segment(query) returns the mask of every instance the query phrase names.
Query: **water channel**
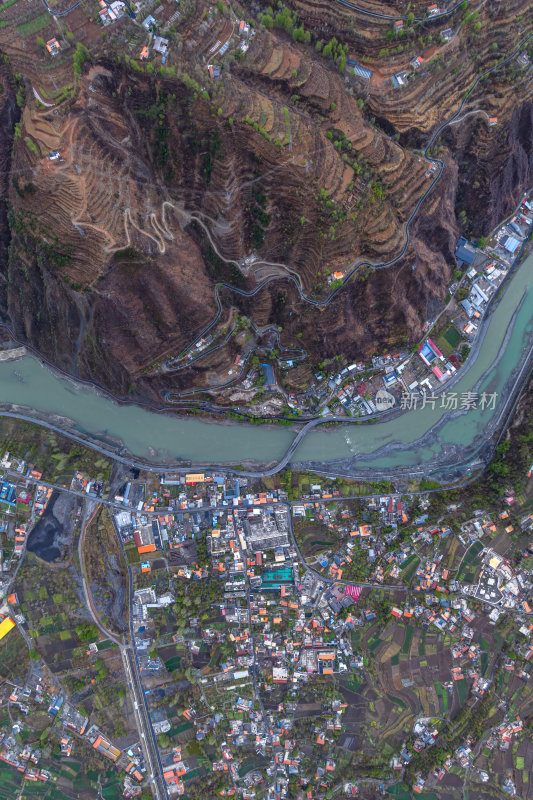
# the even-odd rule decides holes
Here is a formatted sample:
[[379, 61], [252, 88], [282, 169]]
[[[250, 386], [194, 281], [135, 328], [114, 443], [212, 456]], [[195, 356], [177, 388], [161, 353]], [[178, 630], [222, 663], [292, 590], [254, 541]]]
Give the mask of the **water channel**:
[[[255, 462], [259, 465], [281, 460], [296, 435], [292, 428], [273, 426], [249, 426], [241, 424], [222, 424], [152, 412], [133, 405], [119, 405], [91, 388], [51, 371], [32, 356], [24, 356], [20, 361], [0, 362], [0, 402], [5, 410], [10, 410], [58, 423], [57, 417], [65, 418], [60, 426], [105, 445], [112, 441], [121, 443], [134, 458], [156, 464], [175, 464], [184, 460], [199, 464], [213, 464]], [[361, 459], [361, 466], [376, 469], [430, 463], [443, 447], [457, 445], [466, 448], [473, 444], [497, 417], [509, 393], [511, 376], [531, 344], [533, 328], [533, 254], [516, 269], [505, 286], [504, 294], [487, 321], [483, 340], [476, 358], [471, 358], [464, 373], [452, 389], [459, 394], [475, 390], [499, 393], [496, 409], [472, 410], [453, 420], [443, 419], [448, 412], [439, 407], [406, 412], [396, 418], [370, 424], [346, 424], [327, 431], [316, 427], [303, 439], [292, 456], [292, 462], [330, 462], [342, 459]], [[442, 425], [436, 435], [427, 435], [440, 420]]]

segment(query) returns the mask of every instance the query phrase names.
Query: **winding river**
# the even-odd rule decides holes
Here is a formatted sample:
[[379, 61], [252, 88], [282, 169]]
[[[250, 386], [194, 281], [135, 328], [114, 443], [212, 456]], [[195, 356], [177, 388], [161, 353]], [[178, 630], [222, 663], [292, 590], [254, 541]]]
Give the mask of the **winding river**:
[[[378, 473], [400, 467], [417, 467], [429, 474], [444, 453], [456, 452], [456, 459], [472, 459], [491, 429], [498, 422], [517, 377], [518, 367], [525, 374], [524, 358], [531, 348], [533, 327], [533, 255], [529, 255], [506, 283], [503, 296], [488, 319], [482, 340], [465, 365], [464, 372], [452, 389], [459, 394], [473, 390], [499, 393], [495, 408], [477, 409], [451, 417], [449, 412], [439, 406], [406, 412], [397, 417], [372, 424], [347, 424], [328, 430], [317, 428], [309, 431], [292, 454], [290, 462], [324, 466], [349, 462], [353, 468], [370, 469]], [[295, 436], [295, 429], [275, 426], [249, 426], [241, 424], [222, 424], [152, 412], [133, 405], [120, 405], [90, 388], [51, 371], [32, 356], [24, 356], [21, 360], [0, 363], [0, 403], [2, 410], [54, 424], [66, 432], [80, 435], [103, 447], [110, 447], [127, 457], [150, 464], [170, 466], [185, 462], [197, 464], [239, 464], [270, 465], [281, 460], [290, 448]]]

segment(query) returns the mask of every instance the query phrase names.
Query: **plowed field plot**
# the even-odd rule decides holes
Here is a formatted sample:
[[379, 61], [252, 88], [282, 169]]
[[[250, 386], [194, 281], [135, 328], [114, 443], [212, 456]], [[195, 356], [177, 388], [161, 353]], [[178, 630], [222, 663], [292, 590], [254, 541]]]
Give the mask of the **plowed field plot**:
[[398, 625], [392, 641], [400, 643], [395, 654], [387, 658], [391, 650], [391, 644], [385, 645], [380, 657], [381, 668], [380, 672], [382, 689], [399, 707], [400, 703], [413, 714], [421, 712], [427, 715], [441, 715], [443, 705], [441, 684], [449, 680], [452, 661], [450, 648], [435, 636], [427, 633], [411, 623], [406, 626]]
[[22, 636], [16, 629], [12, 629], [0, 642], [0, 678], [5, 679], [12, 682], [18, 680], [25, 680], [29, 662], [28, 648]]
[[480, 542], [475, 542], [470, 548], [464, 557], [461, 564], [460, 570], [457, 576], [457, 580], [467, 582], [472, 581], [478, 568], [478, 557], [483, 548], [483, 544]]
[[[91, 43], [95, 43], [101, 41], [102, 33], [102, 28], [94, 22], [89, 21], [88, 5], [82, 4], [70, 12], [64, 20], [72, 32], [76, 35], [76, 39], [80, 38], [88, 48]], [[114, 32], [124, 25], [125, 20], [120, 20], [113, 25]]]

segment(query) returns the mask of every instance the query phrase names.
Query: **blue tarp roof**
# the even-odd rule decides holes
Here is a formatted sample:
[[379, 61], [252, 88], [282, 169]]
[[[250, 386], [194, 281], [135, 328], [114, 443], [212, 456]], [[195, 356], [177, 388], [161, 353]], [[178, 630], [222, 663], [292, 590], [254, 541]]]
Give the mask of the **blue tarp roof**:
[[369, 81], [372, 76], [372, 71], [363, 67], [359, 65], [353, 65], [353, 70], [354, 74]]
[[275, 379], [273, 369], [270, 364], [261, 364], [262, 369], [265, 380], [266, 385], [275, 385]]

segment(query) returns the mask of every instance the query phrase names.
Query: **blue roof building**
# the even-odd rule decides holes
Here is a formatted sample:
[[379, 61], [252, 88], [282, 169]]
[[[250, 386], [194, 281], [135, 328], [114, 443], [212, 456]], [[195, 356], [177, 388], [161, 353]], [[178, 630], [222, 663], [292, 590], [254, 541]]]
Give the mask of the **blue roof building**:
[[468, 265], [472, 265], [475, 259], [477, 251], [473, 244], [463, 237], [461, 237], [458, 242], [455, 254], [456, 258], [459, 263], [467, 263]]
[[238, 479], [232, 481], [228, 487], [224, 489], [224, 499], [228, 500], [231, 499], [238, 498], [240, 495], [240, 484]]
[[504, 236], [501, 241], [501, 244], [509, 253], [514, 254], [521, 243], [516, 238], [509, 236]]

